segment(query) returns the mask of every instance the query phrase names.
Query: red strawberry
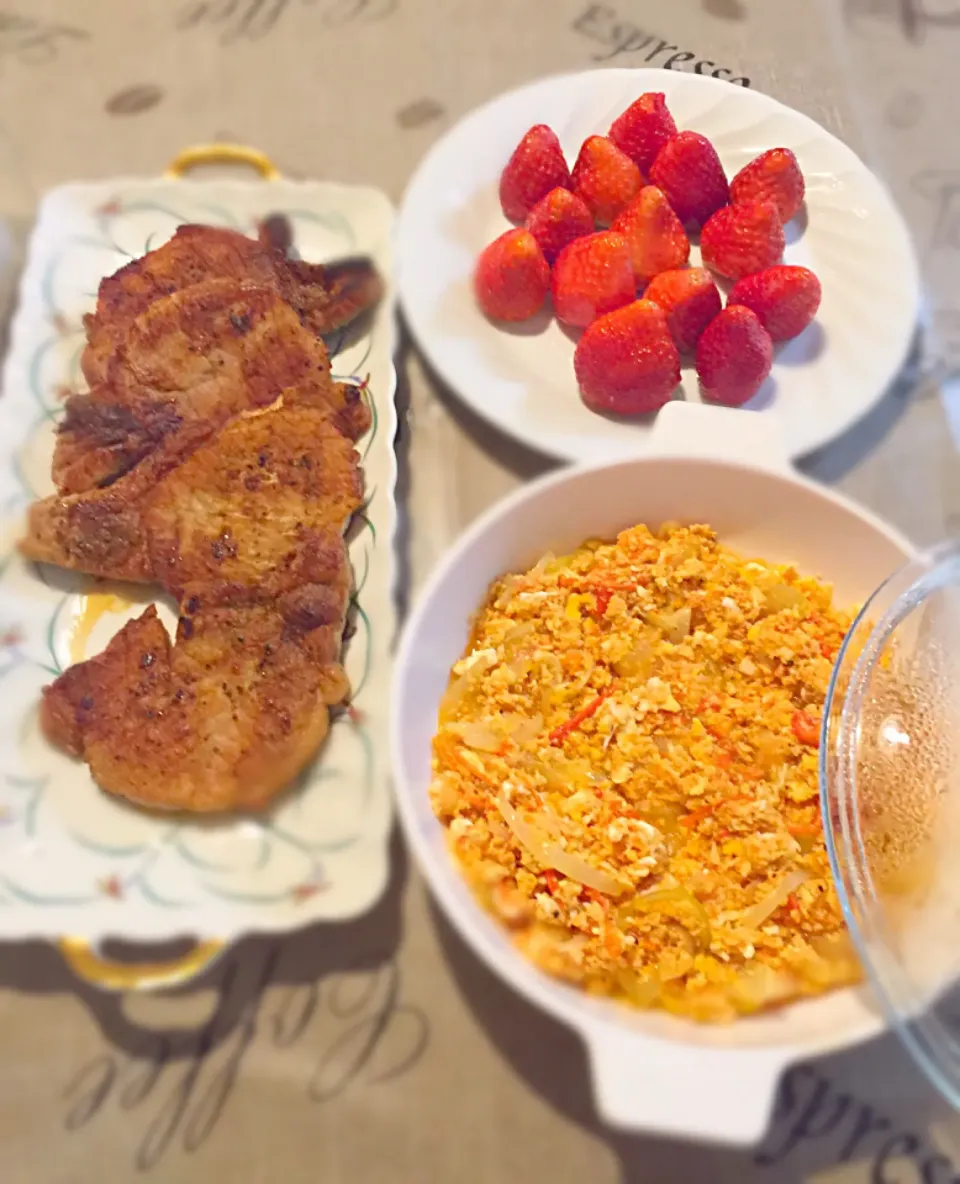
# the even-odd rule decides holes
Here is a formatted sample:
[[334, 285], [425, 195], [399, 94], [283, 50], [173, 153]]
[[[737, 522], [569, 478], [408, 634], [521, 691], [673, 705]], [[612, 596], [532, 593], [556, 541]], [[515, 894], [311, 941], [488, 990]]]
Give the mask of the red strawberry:
[[728, 183], [719, 158], [712, 144], [703, 136], [686, 130], [673, 137], [660, 151], [650, 171], [650, 181], [662, 190], [682, 222], [703, 225], [716, 210], [728, 204], [730, 196]]
[[680, 381], [680, 361], [678, 352], [668, 333], [664, 313], [648, 300], [639, 300], [599, 318], [588, 327], [578, 343], [574, 359], [575, 371], [584, 401], [594, 410], [623, 415], [639, 414], [655, 411], [668, 401]]
[[634, 161], [644, 174], [648, 174], [660, 150], [677, 132], [676, 124], [667, 107], [664, 93], [645, 93], [614, 121], [609, 131], [609, 137], [620, 149]]
[[653, 186], [646, 186], [614, 220], [611, 229], [623, 235], [630, 245], [635, 275], [639, 282], [646, 282], [661, 272], [682, 266], [689, 259], [690, 243], [682, 224], [660, 190]]
[[576, 240], [561, 251], [553, 268], [552, 289], [554, 307], [559, 319], [573, 327], [585, 327], [598, 317], [635, 300], [636, 287], [629, 246], [623, 235], [607, 231], [592, 234]]
[[595, 135], [584, 141], [572, 172], [572, 187], [574, 192], [583, 199], [600, 225], [609, 225], [620, 211], [627, 205], [642, 187], [643, 179], [638, 167], [607, 137]]
[[533, 127], [526, 133], [505, 167], [500, 180], [500, 200], [504, 215], [513, 221], [522, 222], [540, 200], [556, 187], [570, 188], [570, 173], [557, 136], [547, 125], [540, 124]]
[[677, 347], [682, 352], [693, 351], [704, 330], [721, 313], [722, 305], [720, 294], [709, 272], [701, 268], [666, 271], [655, 278], [646, 289], [643, 298], [658, 305], [666, 315], [668, 328]]
[[697, 371], [707, 397], [729, 406], [740, 406], [755, 395], [771, 371], [773, 356], [773, 342], [755, 314], [744, 306], [729, 306], [702, 333], [696, 352]]
[[797, 214], [803, 205], [805, 194], [805, 181], [796, 157], [792, 151], [782, 148], [776, 148], [765, 152], [740, 171], [731, 183], [731, 196], [735, 203], [750, 201], [772, 201], [778, 208], [782, 222], [786, 223]]
[[748, 202], [726, 207], [716, 212], [703, 228], [701, 236], [701, 251], [704, 264], [723, 276], [736, 280], [771, 267], [781, 259], [785, 245], [785, 235], [777, 208], [772, 202]]
[[816, 315], [821, 301], [821, 285], [816, 275], [806, 267], [779, 265], [742, 279], [735, 284], [728, 298], [728, 305], [742, 305], [752, 310], [775, 342], [781, 342], [796, 337], [808, 327]]
[[550, 269], [533, 235], [525, 229], [510, 229], [485, 248], [478, 259], [474, 275], [475, 294], [482, 309], [490, 319], [512, 322], [524, 320], [534, 315], [543, 305], [550, 285]]
[[576, 238], [592, 233], [594, 229], [593, 216], [584, 202], [569, 190], [558, 187], [545, 196], [534, 208], [527, 220], [526, 227], [538, 242], [548, 262], [552, 264], [562, 249]]

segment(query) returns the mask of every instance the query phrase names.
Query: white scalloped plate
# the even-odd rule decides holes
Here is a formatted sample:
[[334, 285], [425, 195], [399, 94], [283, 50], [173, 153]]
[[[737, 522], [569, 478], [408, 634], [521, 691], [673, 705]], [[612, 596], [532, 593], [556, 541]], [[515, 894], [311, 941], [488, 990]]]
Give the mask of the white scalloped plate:
[[[698, 131], [713, 141], [730, 178], [764, 149], [783, 146], [796, 152], [807, 179], [807, 224], [795, 219], [788, 228], [785, 262], [810, 266], [822, 279], [824, 298], [816, 324], [779, 351], [772, 376], [747, 408], [775, 419], [790, 458], [800, 458], [842, 434], [878, 402], [903, 365], [918, 322], [920, 299], [918, 267], [908, 232], [884, 187], [849, 148], [807, 117], [762, 94], [707, 77], [656, 70], [606, 69], [546, 79], [506, 94], [468, 115], [436, 144], [420, 166], [407, 191], [398, 220], [398, 290], [409, 325], [434, 369], [475, 412], [509, 435], [542, 452], [570, 462], [626, 458], [645, 448], [651, 424], [615, 422], [590, 412], [579, 399], [573, 368], [574, 341], [546, 316], [508, 331], [485, 320], [474, 302], [470, 282], [475, 259], [485, 245], [508, 227], [497, 200], [499, 173], [525, 130], [542, 121], [555, 129], [571, 164], [587, 135], [606, 132], [613, 119], [643, 91], [664, 91], [679, 128]], [[695, 370], [684, 367], [682, 398], [700, 400]]]
[[28, 500], [53, 490], [49, 474], [54, 432], [65, 390], [80, 388], [81, 315], [93, 308], [98, 281], [126, 261], [163, 242], [185, 220], [230, 225], [252, 235], [256, 220], [276, 211], [289, 214], [301, 256], [312, 261], [368, 253], [390, 283], [393, 212], [387, 198], [375, 190], [317, 183], [134, 180], [57, 188], [43, 201], [22, 283], [0, 404], [0, 765], [0, 939], [67, 936], [97, 945], [108, 937], [153, 941], [185, 934], [223, 944], [251, 931], [285, 931], [321, 920], [342, 921], [371, 908], [386, 886], [392, 810], [385, 751], [390, 652], [395, 630], [393, 539], [395, 523], [395, 318], [392, 292], [383, 300], [366, 335], [332, 354], [337, 376], [369, 377], [375, 424], [362, 443], [368, 505], [350, 551], [358, 586], [357, 630], [345, 652], [356, 712], [338, 718], [317, 761], [266, 815], [210, 820], [157, 816], [128, 806], [98, 790], [85, 766], [52, 749], [38, 733], [36, 707], [41, 687], [73, 660], [99, 651], [127, 618], [143, 608], [102, 597], [108, 610], [94, 621], [88, 595], [116, 592], [64, 572], [25, 563], [14, 548]]

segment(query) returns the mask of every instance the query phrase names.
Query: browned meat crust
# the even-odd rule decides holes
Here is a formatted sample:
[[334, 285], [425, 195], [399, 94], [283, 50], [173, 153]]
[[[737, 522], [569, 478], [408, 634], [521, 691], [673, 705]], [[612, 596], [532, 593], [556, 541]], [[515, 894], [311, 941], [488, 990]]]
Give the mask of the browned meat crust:
[[[330, 708], [350, 690], [339, 657], [352, 579], [342, 534], [364, 495], [355, 441], [369, 425], [369, 412], [357, 389], [332, 382], [326, 350], [303, 325], [310, 323], [309, 294], [319, 310], [321, 282], [301, 265], [277, 265], [276, 253], [229, 233], [187, 226], [167, 245], [103, 282], [96, 315], [88, 320], [90, 343], [83, 365], [95, 383], [89, 395], [71, 397], [53, 463], [59, 493], [32, 506], [23, 551], [31, 558], [110, 578], [159, 583], [181, 606], [177, 639], [172, 643], [153, 608], [121, 630], [103, 653], [68, 670], [44, 692], [40, 719], [51, 742], [86, 760], [102, 788], [153, 808], [206, 811], [262, 808], [305, 766], [327, 733]], [[325, 290], [341, 312], [359, 298], [346, 280]]]
[[70, 396], [58, 436], [53, 465], [54, 480], [60, 493], [77, 493], [112, 482], [164, 442], [177, 435], [185, 423], [205, 422], [211, 434], [238, 412], [271, 404], [281, 391], [288, 391], [287, 401], [326, 407], [346, 436], [356, 440], [370, 427], [370, 413], [355, 386], [333, 382], [325, 346], [304, 329], [292, 309], [272, 288], [255, 288], [237, 279], [215, 279], [155, 300], [127, 327], [123, 341], [109, 358], [103, 380], [86, 395]]
[[[50, 740], [87, 761], [95, 778], [104, 789], [149, 807], [203, 812], [262, 808], [299, 773], [316, 751], [328, 729], [329, 707], [346, 693], [346, 680], [335, 659], [340, 637], [334, 624], [307, 649], [300, 634], [273, 607], [218, 608], [182, 620], [174, 646], [153, 607], [123, 628], [101, 655], [71, 668], [44, 692], [40, 719]], [[315, 660], [325, 641], [328, 661]]]
[[382, 293], [382, 282], [368, 261], [353, 261], [344, 265], [310, 265], [291, 260], [264, 241], [250, 239], [236, 231], [197, 225], [182, 225], [167, 244], [130, 263], [101, 283], [96, 311], [85, 319], [88, 343], [80, 364], [91, 388], [105, 379], [110, 359], [125, 340], [128, 329], [137, 317], [157, 299], [214, 277], [275, 289], [292, 307], [312, 333], [320, 335], [337, 330], [377, 303]]

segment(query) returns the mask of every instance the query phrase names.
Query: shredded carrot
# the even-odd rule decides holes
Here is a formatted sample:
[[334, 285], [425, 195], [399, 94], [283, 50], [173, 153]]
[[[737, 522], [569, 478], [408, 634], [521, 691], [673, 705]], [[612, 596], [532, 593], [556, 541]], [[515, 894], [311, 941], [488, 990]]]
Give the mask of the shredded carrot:
[[795, 837], [806, 837], [815, 836], [820, 833], [820, 827], [819, 823], [812, 822], [810, 823], [801, 823], [790, 825], [787, 828], [789, 833]]
[[621, 952], [623, 944], [622, 936], [615, 925], [609, 924], [605, 926], [603, 934], [603, 945], [606, 952], [612, 957], [617, 957]]
[[691, 829], [707, 818], [718, 808], [721, 803], [720, 802], [702, 807], [684, 816], [679, 819], [679, 825]]
[[582, 591], [592, 592], [596, 595], [604, 595], [611, 597], [615, 594], [634, 594], [637, 590], [637, 585], [618, 582], [612, 582], [593, 580], [587, 580], [566, 576], [561, 576], [558, 581], [560, 587]]
[[602, 909], [607, 910], [609, 906], [609, 898], [594, 888], [589, 887], [585, 887], [582, 894], [589, 900], [600, 905]]
[[752, 781], [757, 781], [762, 780], [764, 776], [763, 772], [758, 766], [746, 765], [741, 770], [741, 776], [743, 780]]
[[605, 588], [595, 590], [596, 608], [596, 612], [598, 616], [604, 616], [608, 608], [613, 595], [613, 590]]
[[791, 723], [792, 731], [799, 742], [810, 747], [819, 748], [820, 730], [817, 720], [808, 713], [803, 711], [796, 711], [793, 716]]
[[585, 707], [570, 719], [553, 730], [549, 735], [550, 743], [556, 746], [560, 746], [568, 736], [574, 732], [586, 721], [596, 714], [605, 700], [612, 692], [612, 688], [600, 693], [600, 694]]
[[559, 885], [559, 877], [554, 869], [547, 869], [544, 873], [544, 877], [548, 890], [552, 895], [557, 892]]
[[745, 795], [734, 795], [711, 804], [703, 806], [679, 819], [679, 825], [689, 828], [695, 827], [702, 821], [709, 817], [718, 809], [726, 804], [744, 803], [753, 800]]
[[465, 776], [478, 778], [489, 785], [494, 785], [493, 780], [486, 774], [475, 768], [468, 762], [464, 760], [456, 750], [451, 749], [448, 755], [450, 762]]

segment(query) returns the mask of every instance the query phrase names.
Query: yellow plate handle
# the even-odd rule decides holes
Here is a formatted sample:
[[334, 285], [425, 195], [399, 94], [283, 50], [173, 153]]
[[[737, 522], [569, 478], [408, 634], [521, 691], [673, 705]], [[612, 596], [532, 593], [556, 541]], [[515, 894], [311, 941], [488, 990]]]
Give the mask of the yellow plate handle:
[[180, 152], [165, 170], [164, 176], [169, 179], [178, 179], [194, 168], [211, 164], [235, 164], [244, 165], [256, 171], [263, 179], [271, 181], [281, 179], [281, 173], [266, 154], [245, 145], [226, 143], [216, 143], [189, 147]]
[[57, 944], [66, 963], [78, 977], [96, 986], [112, 991], [157, 989], [181, 984], [196, 976], [217, 958], [223, 949], [223, 943], [218, 941], [201, 941], [185, 954], [167, 962], [125, 963], [104, 958], [95, 952], [87, 942], [73, 938], [62, 938]]

